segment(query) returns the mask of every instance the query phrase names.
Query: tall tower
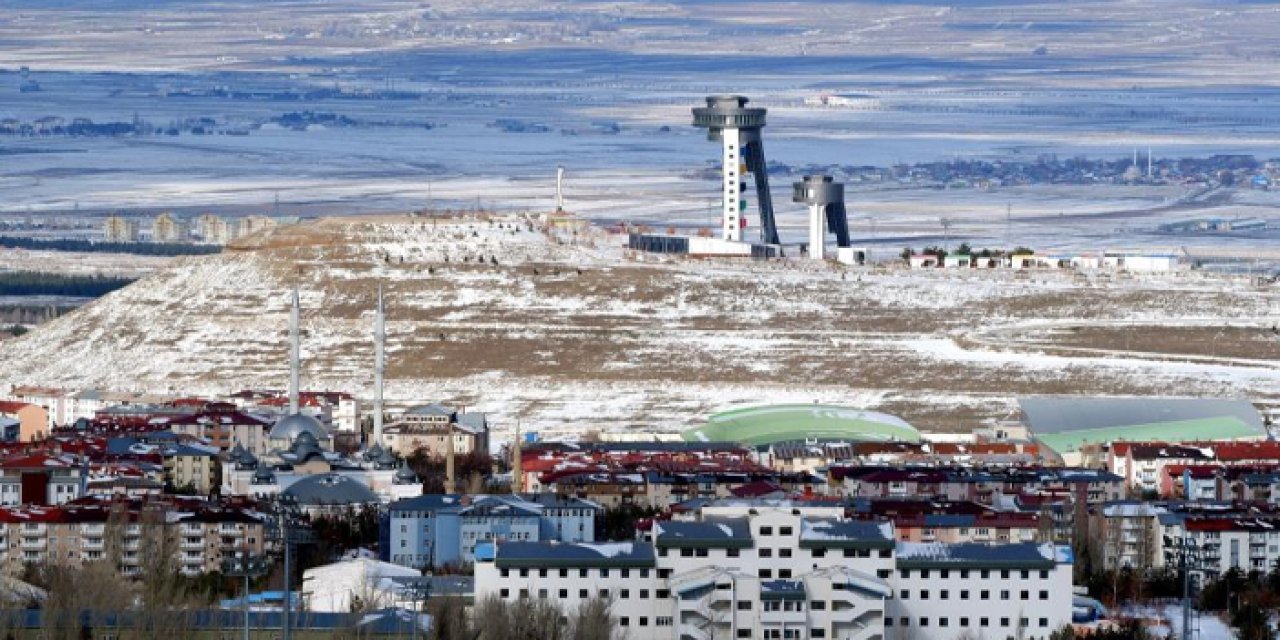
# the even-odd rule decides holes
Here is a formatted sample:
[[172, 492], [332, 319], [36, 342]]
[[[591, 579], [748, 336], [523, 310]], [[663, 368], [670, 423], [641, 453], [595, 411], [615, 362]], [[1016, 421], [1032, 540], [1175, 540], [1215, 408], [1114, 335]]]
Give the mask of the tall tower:
[[837, 236], [838, 247], [851, 247], [848, 229], [847, 214], [845, 209], [843, 184], [835, 183], [831, 176], [819, 175], [811, 175], [798, 182], [793, 183], [793, 202], [809, 205], [809, 257], [818, 260], [824, 259], [824, 249], [826, 234], [829, 230]]
[[299, 321], [300, 311], [298, 290], [296, 286], [293, 291], [290, 318], [290, 370], [289, 403], [289, 415], [298, 415], [300, 408], [299, 394], [300, 374], [300, 336]]
[[732, 95], [706, 97], [706, 107], [693, 107], [693, 126], [708, 129], [708, 140], [722, 141], [722, 239], [730, 241], [742, 241], [742, 229], [748, 224], [745, 214], [749, 204], [745, 196], [747, 173], [754, 174], [760, 220], [762, 242], [769, 244], [779, 244], [769, 188], [761, 134], [761, 129], [765, 124], [766, 108], [746, 108], [747, 97]]
[[382, 285], [379, 283], [374, 333], [375, 347], [375, 391], [373, 425], [373, 442], [380, 444], [383, 438], [384, 396], [385, 356], [385, 315]]

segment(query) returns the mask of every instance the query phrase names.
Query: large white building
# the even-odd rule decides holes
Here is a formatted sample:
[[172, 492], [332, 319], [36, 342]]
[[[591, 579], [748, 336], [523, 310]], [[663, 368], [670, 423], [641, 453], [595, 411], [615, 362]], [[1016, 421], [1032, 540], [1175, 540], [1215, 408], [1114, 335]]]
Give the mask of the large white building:
[[891, 524], [846, 520], [843, 507], [776, 501], [705, 506], [699, 519], [655, 523], [650, 540], [599, 544], [508, 542], [477, 550], [476, 596], [556, 600], [570, 610], [589, 599], [608, 598], [620, 629], [633, 639], [793, 638], [875, 640], [887, 638], [954, 638], [966, 633], [978, 637], [1043, 636], [1071, 622], [1071, 557], [1068, 551], [1050, 544], [1023, 543], [996, 545], [895, 543]]

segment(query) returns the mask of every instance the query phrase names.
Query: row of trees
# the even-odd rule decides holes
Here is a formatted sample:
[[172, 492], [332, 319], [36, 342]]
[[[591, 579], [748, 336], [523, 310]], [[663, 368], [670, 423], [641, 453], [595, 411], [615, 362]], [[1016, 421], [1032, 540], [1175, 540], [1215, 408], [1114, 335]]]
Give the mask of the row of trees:
[[207, 255], [219, 253], [222, 247], [210, 245], [135, 242], [112, 242], [70, 239], [40, 239], [6, 236], [0, 236], [0, 248], [99, 253], [119, 253], [136, 255], [163, 256]]
[[609, 600], [595, 599], [586, 601], [574, 610], [567, 610], [559, 603], [548, 600], [525, 599], [509, 602], [495, 596], [491, 596], [476, 603], [473, 616], [468, 618], [465, 612], [465, 603], [459, 598], [449, 597], [428, 599], [425, 612], [432, 617], [433, 625], [427, 636], [428, 640], [621, 640], [616, 619], [611, 613], [612, 605]]
[[0, 272], [0, 295], [9, 296], [34, 296], [45, 295], [96, 298], [131, 284], [135, 279], [131, 278], [96, 275], [69, 275], [57, 273], [30, 271], [16, 271], [12, 272]]

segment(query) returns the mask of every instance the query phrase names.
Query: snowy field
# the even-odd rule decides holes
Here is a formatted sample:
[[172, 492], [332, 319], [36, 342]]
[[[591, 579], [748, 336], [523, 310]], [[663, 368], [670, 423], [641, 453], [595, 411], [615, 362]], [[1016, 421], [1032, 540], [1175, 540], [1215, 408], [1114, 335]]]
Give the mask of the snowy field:
[[[1153, 12], [1144, 3], [1088, 3], [710, 2], [546, 3], [516, 1], [363, 2], [355, 15], [347, 3], [319, 0], [297, 3], [81, 2], [18, 0], [0, 18], [0, 120], [33, 121], [44, 117], [151, 123], [158, 127], [200, 117], [248, 135], [0, 138], [0, 213], [142, 210], [261, 212], [306, 215], [468, 208], [542, 211], [550, 204], [554, 166], [567, 167], [571, 208], [596, 220], [699, 227], [714, 225], [715, 184], [700, 174], [717, 152], [689, 122], [689, 109], [710, 93], [741, 92], [771, 110], [765, 143], [770, 161], [803, 170], [962, 158], [1026, 161], [1043, 154], [1119, 157], [1150, 148], [1159, 159], [1245, 152], [1269, 159], [1280, 145], [1279, 84], [1274, 73], [1280, 14], [1270, 3], [1219, 4], [1176, 0]], [[854, 231], [872, 247], [900, 248], [900, 237], [940, 243], [939, 216], [957, 219], [949, 240], [1068, 248], [1096, 246], [1100, 240], [1154, 248], [1169, 241], [1141, 233], [1162, 221], [1197, 214], [1195, 207], [1159, 215], [1110, 219], [1108, 212], [1155, 210], [1182, 195], [1174, 188], [1035, 187], [988, 192], [860, 185], [849, 188]], [[359, 123], [351, 127], [313, 126], [302, 132], [262, 123], [299, 110], [338, 114]], [[801, 213], [787, 202], [791, 175], [773, 179], [786, 239], [799, 239]], [[1248, 215], [1275, 219], [1275, 195], [1239, 193]], [[856, 108], [813, 105], [823, 95], [873, 96]], [[508, 133], [492, 125], [501, 119], [545, 126], [546, 133]], [[1256, 251], [1276, 238], [1203, 240]], [[24, 64], [41, 91], [20, 92]], [[320, 90], [341, 93], [305, 100], [285, 96]]]

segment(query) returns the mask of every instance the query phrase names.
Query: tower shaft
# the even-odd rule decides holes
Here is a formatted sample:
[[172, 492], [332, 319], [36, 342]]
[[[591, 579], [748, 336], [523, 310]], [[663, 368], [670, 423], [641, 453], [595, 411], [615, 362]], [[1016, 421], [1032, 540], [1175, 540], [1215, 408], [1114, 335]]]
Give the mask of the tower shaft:
[[383, 437], [384, 401], [385, 351], [385, 315], [382, 286], [379, 284], [374, 336], [375, 342], [375, 389], [373, 427], [373, 442], [381, 444]]
[[299, 294], [296, 286], [293, 292], [290, 319], [290, 371], [289, 394], [289, 415], [300, 413], [300, 402], [299, 398], [300, 392], [300, 315]]
[[713, 96], [706, 99], [707, 106], [693, 109], [693, 126], [708, 129], [708, 140], [721, 142], [722, 151], [721, 164], [722, 187], [721, 236], [725, 241], [742, 241], [748, 207], [746, 173], [752, 173], [755, 182], [762, 241], [767, 244], [779, 244], [770, 193], [760, 131], [765, 124], [766, 109], [746, 107], [747, 98], [740, 96]]

